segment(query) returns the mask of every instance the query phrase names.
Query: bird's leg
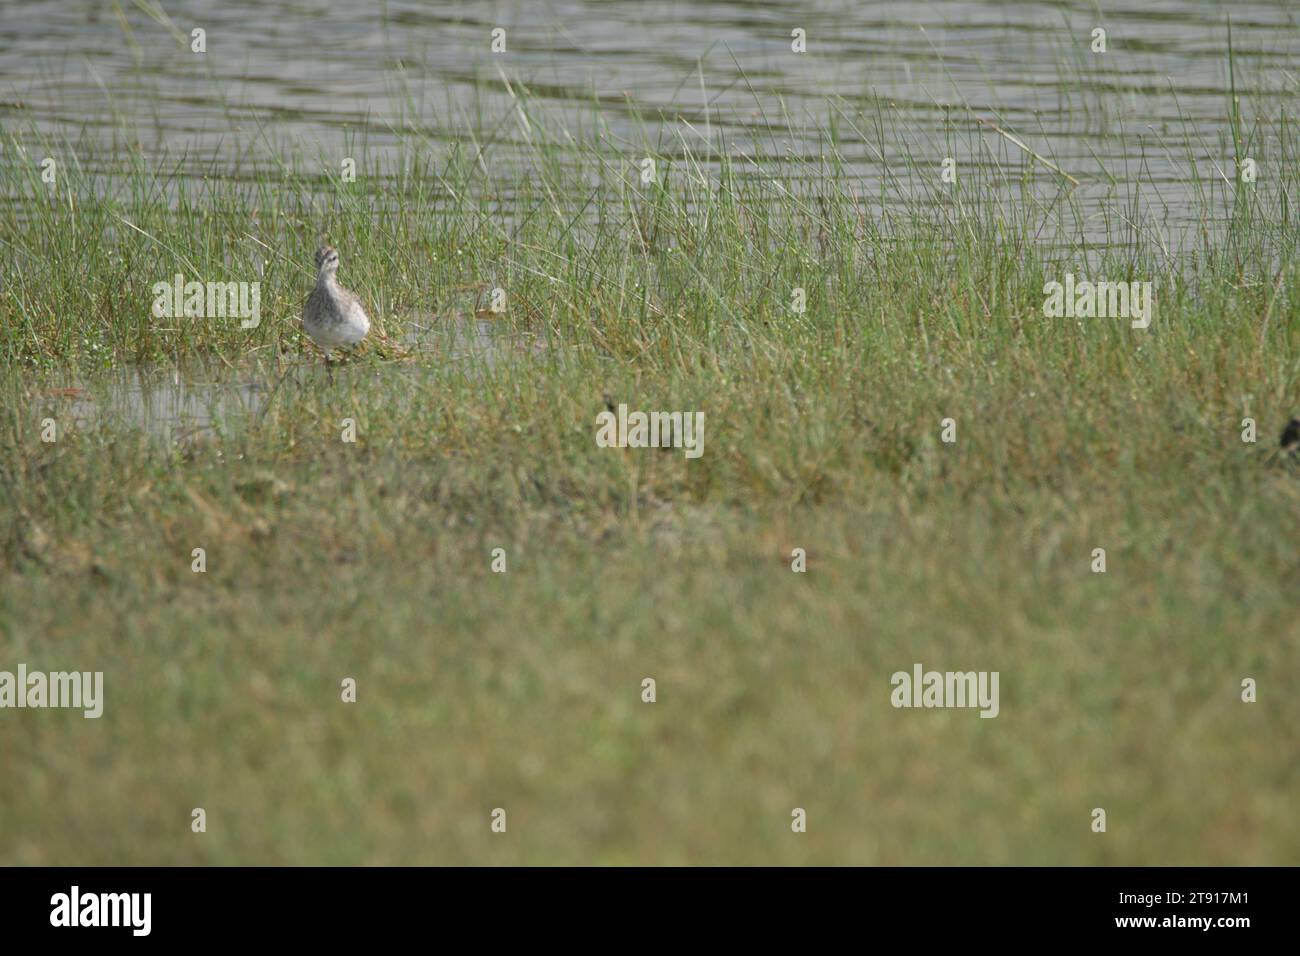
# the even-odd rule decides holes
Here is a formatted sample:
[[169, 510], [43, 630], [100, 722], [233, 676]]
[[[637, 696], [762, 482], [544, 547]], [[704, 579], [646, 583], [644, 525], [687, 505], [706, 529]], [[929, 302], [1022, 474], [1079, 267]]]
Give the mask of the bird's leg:
[[331, 354], [329, 350], [325, 350], [324, 354], [325, 356], [325, 361], [327, 372], [327, 379], [329, 384], [333, 385], [333, 375], [332, 370], [333, 364], [331, 358]]

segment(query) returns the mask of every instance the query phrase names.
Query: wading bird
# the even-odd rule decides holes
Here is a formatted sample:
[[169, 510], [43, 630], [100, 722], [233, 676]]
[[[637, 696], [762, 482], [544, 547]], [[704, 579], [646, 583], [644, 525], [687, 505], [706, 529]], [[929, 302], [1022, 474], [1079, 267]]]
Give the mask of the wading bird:
[[337, 282], [336, 275], [339, 264], [339, 252], [331, 246], [322, 246], [315, 254], [315, 262], [318, 272], [317, 283], [306, 301], [302, 319], [304, 329], [314, 342], [324, 351], [327, 369], [331, 369], [331, 353], [336, 348], [353, 346], [364, 340], [370, 329], [370, 321], [357, 296]]

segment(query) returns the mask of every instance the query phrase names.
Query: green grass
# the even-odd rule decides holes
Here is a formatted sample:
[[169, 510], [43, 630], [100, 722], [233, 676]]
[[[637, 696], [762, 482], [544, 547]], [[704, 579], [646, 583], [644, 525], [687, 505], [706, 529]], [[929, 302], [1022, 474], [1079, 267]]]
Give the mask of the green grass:
[[[1267, 175], [1253, 190], [1197, 181], [1208, 227], [1189, 249], [1165, 251], [1137, 185], [1109, 185], [1084, 169], [1085, 192], [1112, 189], [1110, 245], [1087, 239], [1088, 204], [999, 137], [963, 120], [950, 133], [991, 151], [948, 196], [929, 157], [886, 172], [881, 196], [863, 196], [832, 133], [816, 165], [778, 154], [728, 160], [713, 174], [683, 144], [652, 143], [660, 181], [643, 188], [633, 160], [592, 139], [571, 147], [520, 91], [533, 138], [510, 154], [527, 174], [507, 211], [472, 142], [440, 152], [412, 133], [391, 165], [361, 157], [358, 183], [340, 183], [327, 159], [249, 181], [184, 179], [128, 157], [111, 185], [71, 168], [53, 190], [19, 164], [5, 167], [0, 245], [9, 257], [0, 309], [0, 668], [104, 670], [106, 711], [98, 722], [62, 711], [5, 711], [0, 762], [0, 863], [913, 863], [1292, 864], [1300, 861], [1297, 703], [1300, 473], [1273, 450], [1282, 423], [1300, 408], [1295, 133], [1290, 117], [1233, 118], [1268, 131]], [[343, 249], [342, 281], [361, 292], [390, 338], [409, 314], [468, 312], [496, 285], [509, 293], [502, 335], [535, 335], [547, 349], [484, 368], [423, 355], [401, 362], [364, 354], [333, 382], [296, 366], [311, 250], [323, 233]], [[280, 381], [263, 412], [177, 445], [105, 416], [77, 427], [53, 387], [79, 382], [99, 405], [112, 404], [107, 366], [198, 361]], [[1157, 282], [1157, 317], [1147, 333], [1116, 319], [1044, 320], [1043, 282], [1086, 267], [1093, 275]], [[149, 286], [173, 274], [263, 282], [263, 324], [152, 321]], [[636, 408], [705, 411], [705, 455], [596, 448], [595, 419], [608, 397]], [[1001, 716], [891, 708], [889, 675], [919, 662], [936, 669], [1000, 671]], [[858, 117], [837, 103], [826, 129], [897, 143], [886, 106]], [[60, 148], [9, 130], [3, 155]], [[1244, 416], [1259, 420], [1260, 444], [1240, 441]], [[808, 833], [790, 833], [791, 808], [808, 809]], [[507, 835], [488, 831], [493, 807], [509, 812]], [[190, 833], [191, 808], [207, 809], [208, 833]], [[1242, 678], [1258, 680], [1259, 703], [1240, 702]], [[1108, 810], [1108, 833], [1089, 831], [1094, 806]], [[342, 678], [358, 680], [358, 703], [340, 702]], [[939, 442], [942, 418], [957, 420], [957, 444]], [[43, 418], [61, 421], [58, 442], [41, 442]], [[793, 287], [809, 290], [806, 314], [789, 309]], [[1089, 572], [1094, 547], [1107, 549], [1107, 574]], [[358, 422], [357, 444], [339, 441], [341, 419]], [[790, 571], [794, 547], [809, 551], [808, 573]], [[639, 701], [643, 677], [658, 681], [657, 703]], [[494, 547], [507, 550], [508, 573], [490, 571]], [[206, 548], [208, 572], [189, 570], [194, 547]], [[1136, 235], [1116, 211], [1138, 211]]]

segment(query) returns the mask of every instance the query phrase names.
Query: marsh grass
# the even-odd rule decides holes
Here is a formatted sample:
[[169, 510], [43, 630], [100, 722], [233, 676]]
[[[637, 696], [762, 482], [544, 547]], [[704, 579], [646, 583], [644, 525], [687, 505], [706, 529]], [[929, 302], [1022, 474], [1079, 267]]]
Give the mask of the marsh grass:
[[[1233, 117], [1231, 141], [1185, 148], [1204, 226], [1175, 239], [1154, 192], [1086, 169], [1078, 191], [957, 108], [938, 143], [897, 126], [887, 104], [831, 104], [821, 156], [699, 150], [685, 138], [611, 144], [595, 119], [579, 141], [516, 87], [516, 114], [496, 130], [516, 168], [494, 165], [494, 141], [442, 144], [412, 130], [392, 164], [361, 152], [354, 184], [326, 157], [250, 181], [174, 175], [127, 149], [113, 178], [66, 167], [53, 190], [25, 163], [6, 162], [0, 240], [8, 260], [0, 303], [0, 622], [5, 664], [106, 671], [105, 717], [12, 711], [0, 753], [0, 859], [12, 863], [820, 862], [829, 863], [1296, 863], [1294, 740], [1300, 473], [1274, 452], [1275, 433], [1297, 408], [1296, 133], [1285, 113]], [[500, 333], [541, 339], [546, 349], [489, 363], [362, 355], [330, 384], [310, 371], [297, 322], [313, 247], [323, 237], [343, 250], [342, 280], [371, 304], [378, 334], [399, 338], [405, 314], [472, 314], [492, 287], [509, 290]], [[273, 384], [262, 407], [175, 442], [105, 413], [40, 442], [42, 418], [67, 419], [57, 389], [73, 383], [108, 411], [115, 395], [98, 368], [198, 360]], [[1042, 286], [1066, 270], [1157, 283], [1156, 321], [1145, 334], [1116, 319], [1044, 320]], [[1002, 672], [1002, 716], [892, 710], [888, 675], [912, 665]], [[593, 423], [607, 396], [637, 408], [705, 411], [705, 456], [596, 448]], [[262, 324], [151, 320], [149, 286], [172, 276], [263, 282]], [[1255, 149], [1271, 171], [1250, 191], [1217, 176], [1207, 156], [1233, 157], [1238, 143]], [[929, 157], [951, 143], [982, 157], [946, 192]], [[871, 194], [842, 159], [850, 141], [886, 156]], [[3, 155], [33, 157], [52, 145], [8, 129]], [[486, 823], [493, 806], [509, 809], [510, 835], [493, 838]], [[635, 162], [655, 155], [659, 180], [643, 186]], [[809, 809], [809, 834], [789, 833], [793, 806]], [[1241, 678], [1259, 681], [1260, 704], [1239, 702]], [[194, 806], [208, 809], [209, 833], [188, 832]], [[338, 702], [345, 676], [359, 680], [358, 704]], [[659, 703], [639, 703], [644, 676], [658, 679]], [[1109, 834], [1088, 831], [1095, 806], [1109, 811]], [[1089, 573], [1092, 548], [1108, 549], [1108, 573]], [[1260, 443], [1240, 441], [1244, 416], [1259, 420]], [[958, 421], [956, 446], [938, 441], [943, 417]], [[808, 574], [790, 572], [792, 548], [808, 549]], [[490, 573], [492, 548], [508, 551], [508, 574]], [[207, 549], [208, 573], [190, 572], [192, 548]], [[340, 442], [341, 419], [357, 421], [358, 443]], [[806, 313], [789, 308], [795, 286], [808, 290]]]

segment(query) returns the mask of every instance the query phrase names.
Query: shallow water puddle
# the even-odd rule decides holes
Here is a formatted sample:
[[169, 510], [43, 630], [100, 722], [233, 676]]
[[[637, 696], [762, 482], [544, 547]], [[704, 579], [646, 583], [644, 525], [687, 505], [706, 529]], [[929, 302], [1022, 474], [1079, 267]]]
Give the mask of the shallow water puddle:
[[546, 350], [543, 341], [531, 333], [518, 334], [508, 331], [501, 320], [477, 315], [432, 316], [416, 316], [409, 321], [407, 333], [402, 337], [402, 344], [418, 354], [442, 352], [455, 361], [481, 361], [491, 369], [513, 356], [541, 355]]
[[189, 435], [214, 428], [219, 424], [243, 420], [259, 411], [267, 403], [269, 380], [252, 374], [241, 376], [227, 369], [223, 373], [200, 366], [172, 369], [136, 366], [111, 371], [77, 386], [43, 389], [36, 394], [39, 405], [55, 417], [66, 416], [79, 428], [103, 422], [137, 427], [169, 440], [182, 440]]
[[424, 315], [407, 321], [398, 341], [409, 353], [406, 359], [381, 360], [373, 355], [362, 355], [337, 363], [330, 374], [318, 352], [280, 359], [278, 366], [265, 362], [234, 368], [218, 363], [191, 363], [180, 367], [132, 366], [100, 373], [72, 384], [42, 387], [35, 391], [33, 402], [41, 416], [83, 427], [105, 424], [139, 428], [169, 441], [184, 441], [198, 434], [244, 424], [267, 408], [278, 389], [289, 387], [298, 390], [326, 389], [365, 377], [430, 374], [445, 361], [460, 364], [471, 374], [492, 370], [515, 359], [539, 355], [545, 350], [541, 340], [531, 334], [511, 334], [499, 320], [457, 315], [444, 317]]

